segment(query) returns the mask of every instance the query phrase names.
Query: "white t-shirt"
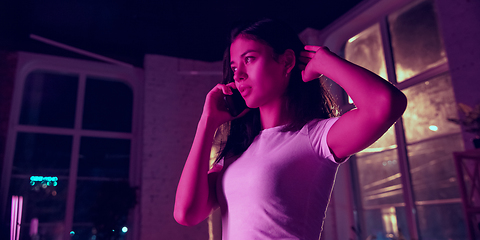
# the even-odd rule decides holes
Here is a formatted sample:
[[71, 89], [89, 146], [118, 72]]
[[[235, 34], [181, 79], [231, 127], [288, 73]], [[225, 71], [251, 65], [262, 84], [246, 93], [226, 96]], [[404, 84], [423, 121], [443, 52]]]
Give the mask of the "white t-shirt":
[[220, 173], [217, 184], [217, 195], [222, 214], [222, 230], [223, 240], [286, 239], [318, 240], [321, 232], [326, 210], [330, 197], [339, 164], [334, 159], [326, 142], [326, 137], [330, 128], [338, 118], [332, 118], [324, 120], [314, 120], [308, 123], [300, 130], [296, 132], [281, 132], [282, 126], [266, 129], [260, 132], [248, 149], [237, 159], [225, 159], [224, 164], [224, 170]]

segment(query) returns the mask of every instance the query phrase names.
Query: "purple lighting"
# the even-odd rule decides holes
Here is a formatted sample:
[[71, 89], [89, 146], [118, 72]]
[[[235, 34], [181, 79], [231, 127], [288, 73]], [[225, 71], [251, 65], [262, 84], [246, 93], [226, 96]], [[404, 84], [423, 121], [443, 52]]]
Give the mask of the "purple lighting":
[[21, 196], [12, 196], [11, 220], [11, 222], [10, 240], [18, 240], [19, 238], [21, 223], [22, 214], [23, 202], [23, 197]]

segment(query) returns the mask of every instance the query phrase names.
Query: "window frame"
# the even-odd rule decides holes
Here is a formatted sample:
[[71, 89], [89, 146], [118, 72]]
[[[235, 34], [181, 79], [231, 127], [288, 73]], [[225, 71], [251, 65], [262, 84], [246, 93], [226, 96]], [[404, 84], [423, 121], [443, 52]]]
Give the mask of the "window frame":
[[[3, 169], [2, 170], [2, 181], [0, 187], [1, 219], [6, 219], [8, 211], [6, 207], [9, 200], [8, 195], [12, 170], [17, 133], [21, 132], [66, 135], [73, 137], [72, 151], [70, 159], [70, 169], [68, 179], [68, 194], [66, 199], [65, 228], [72, 229], [75, 202], [76, 186], [78, 180], [77, 171], [81, 137], [94, 137], [120, 139], [130, 139], [129, 185], [134, 186], [140, 186], [141, 178], [141, 145], [143, 114], [143, 88], [144, 70], [138, 68], [114, 65], [101, 62], [83, 60], [23, 52], [18, 52], [18, 57], [11, 108], [10, 111]], [[74, 74], [79, 76], [75, 114], [74, 127], [68, 128], [36, 126], [19, 124], [24, 87], [27, 76], [32, 72], [39, 70], [60, 73]], [[83, 107], [86, 81], [88, 76], [106, 78], [123, 82], [131, 88], [133, 95], [132, 124], [131, 133], [93, 130], [82, 130]], [[134, 240], [139, 233], [139, 204], [133, 210], [132, 218], [128, 220], [133, 226], [129, 229], [132, 233], [128, 235]], [[69, 230], [67, 230], [64, 237], [69, 237]]]

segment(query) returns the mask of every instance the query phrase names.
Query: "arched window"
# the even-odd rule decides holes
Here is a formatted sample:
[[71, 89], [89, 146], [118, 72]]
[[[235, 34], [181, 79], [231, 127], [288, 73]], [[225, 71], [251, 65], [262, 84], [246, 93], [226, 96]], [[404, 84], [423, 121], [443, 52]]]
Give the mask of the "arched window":
[[[132, 216], [135, 199], [135, 191], [134, 186], [138, 185], [136, 169], [138, 169], [137, 146], [139, 139], [138, 114], [141, 95], [142, 70], [101, 63], [24, 53], [19, 53], [19, 60], [12, 106], [2, 182], [2, 213], [9, 213], [11, 196], [23, 196], [23, 216], [21, 222], [20, 239], [28, 239], [31, 220], [38, 219], [38, 234], [45, 237], [60, 238], [70, 235], [72, 239], [90, 239], [97, 234], [102, 234], [106, 231], [127, 235], [121, 230], [132, 229], [132, 218], [127, 222], [128, 216]], [[10, 220], [10, 216], [3, 214], [2, 218]]]

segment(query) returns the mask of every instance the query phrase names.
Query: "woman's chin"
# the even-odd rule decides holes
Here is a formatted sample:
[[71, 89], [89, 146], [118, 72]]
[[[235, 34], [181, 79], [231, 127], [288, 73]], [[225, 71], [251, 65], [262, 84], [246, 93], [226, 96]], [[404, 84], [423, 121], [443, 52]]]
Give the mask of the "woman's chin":
[[255, 103], [247, 101], [246, 102], [246, 106], [249, 108], [253, 109], [254, 108], [258, 108], [258, 107]]

